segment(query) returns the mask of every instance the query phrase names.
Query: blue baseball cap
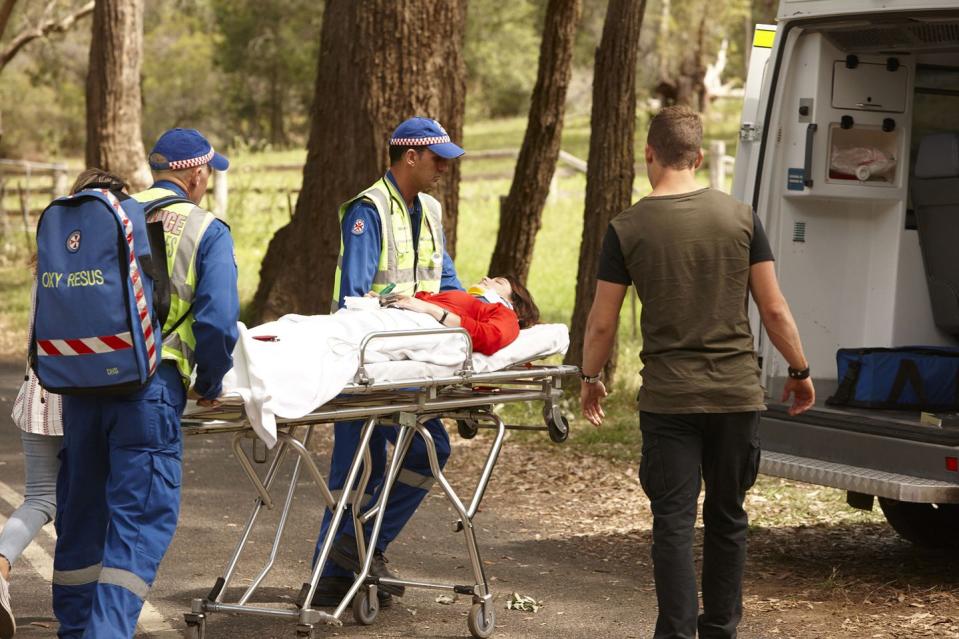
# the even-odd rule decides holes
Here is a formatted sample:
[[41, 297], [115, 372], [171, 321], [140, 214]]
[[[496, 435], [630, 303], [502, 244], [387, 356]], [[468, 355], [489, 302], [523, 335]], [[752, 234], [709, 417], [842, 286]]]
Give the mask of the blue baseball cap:
[[149, 155], [149, 164], [152, 170], [176, 170], [195, 167], [210, 164], [215, 170], [224, 171], [229, 167], [229, 162], [226, 157], [214, 151], [212, 146], [200, 132], [194, 129], [174, 128], [163, 133], [156, 142]]
[[436, 120], [423, 117], [413, 117], [401, 123], [394, 131], [390, 140], [390, 146], [408, 146], [412, 147], [425, 146], [441, 157], [448, 159], [452, 159], [462, 156], [465, 152], [462, 148], [452, 142], [447, 132]]

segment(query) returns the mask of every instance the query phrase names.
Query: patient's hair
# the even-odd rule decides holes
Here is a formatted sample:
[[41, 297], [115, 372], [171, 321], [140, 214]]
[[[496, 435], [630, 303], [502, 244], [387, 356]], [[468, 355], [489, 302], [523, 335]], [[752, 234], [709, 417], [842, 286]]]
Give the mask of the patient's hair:
[[503, 277], [509, 281], [512, 291], [511, 301], [521, 329], [524, 329], [539, 323], [540, 313], [529, 291], [520, 281], [517, 277], [511, 274], [504, 274], [499, 277]]
[[78, 175], [70, 191], [72, 195], [82, 190], [95, 188], [106, 189], [113, 191], [121, 191], [126, 189], [127, 185], [123, 179], [116, 175], [107, 171], [95, 167], [86, 169]]
[[674, 105], [665, 108], [655, 115], [650, 122], [647, 137], [647, 143], [652, 149], [658, 161], [665, 167], [680, 170], [694, 168], [702, 144], [703, 130], [701, 117], [697, 112], [686, 106]]

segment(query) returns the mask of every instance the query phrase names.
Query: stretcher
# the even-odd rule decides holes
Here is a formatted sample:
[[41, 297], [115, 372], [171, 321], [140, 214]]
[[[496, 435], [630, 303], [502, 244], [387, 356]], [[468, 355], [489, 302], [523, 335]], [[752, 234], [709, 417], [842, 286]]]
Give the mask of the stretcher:
[[[340, 626], [347, 607], [358, 624], [371, 625], [379, 612], [377, 585], [391, 585], [447, 591], [473, 597], [468, 620], [469, 633], [480, 639], [493, 635], [495, 615], [488, 579], [481, 559], [473, 522], [496, 464], [507, 429], [542, 430], [557, 444], [568, 438], [568, 422], [560, 410], [563, 379], [579, 373], [575, 366], [516, 361], [499, 370], [483, 372], [474, 371], [472, 345], [465, 330], [444, 328], [368, 334], [360, 345], [360, 363], [354, 378], [339, 395], [308, 414], [294, 419], [277, 418], [276, 445], [269, 453], [255, 433], [241, 403], [226, 401], [219, 407], [188, 413], [183, 420], [184, 435], [233, 434], [233, 454], [256, 492], [255, 503], [225, 569], [205, 598], [195, 598], [185, 616], [188, 637], [206, 638], [207, 621], [214, 612], [266, 616], [295, 622], [296, 637], [313, 637], [319, 626]], [[374, 547], [378, 538], [390, 493], [399, 474], [404, 456], [416, 434], [423, 436], [433, 476], [458, 516], [453, 530], [464, 535], [473, 583], [461, 584], [379, 578], [370, 575]], [[296, 492], [312, 488], [298, 483], [303, 471], [312, 479], [321, 505], [332, 512], [331, 533], [323, 540], [316, 563], [298, 593], [290, 593], [294, 604], [261, 605], [249, 603], [274, 566]], [[466, 341], [466, 357], [456, 370], [425, 369], [430, 373], [416, 378], [382, 374], [408, 362], [366, 363], [364, 355], [369, 344], [378, 339], [446, 333]], [[470, 439], [482, 428], [492, 429], [495, 434], [472, 493], [464, 500], [454, 489], [440, 467], [435, 442], [423, 422], [436, 417], [456, 420], [458, 435]], [[350, 589], [332, 612], [312, 608], [311, 602], [343, 517], [353, 517], [361, 569]], [[364, 420], [359, 443], [340, 496], [334, 497], [309, 448], [316, 426], [346, 420]], [[271, 548], [259, 572], [235, 601], [226, 601], [227, 592], [261, 511], [281, 507], [275, 526]], [[373, 463], [368, 444], [375, 428], [397, 428], [398, 433], [377, 500], [361, 506]], [[516, 402], [542, 403], [542, 425], [506, 425], [493, 407]], [[285, 463], [293, 464], [289, 483], [284, 490], [275, 485]], [[366, 523], [373, 522], [368, 540], [363, 531]], [[261, 475], [255, 467], [258, 462], [266, 466]], [[406, 370], [424, 372], [421, 366]], [[317, 507], [317, 524], [323, 511]]]

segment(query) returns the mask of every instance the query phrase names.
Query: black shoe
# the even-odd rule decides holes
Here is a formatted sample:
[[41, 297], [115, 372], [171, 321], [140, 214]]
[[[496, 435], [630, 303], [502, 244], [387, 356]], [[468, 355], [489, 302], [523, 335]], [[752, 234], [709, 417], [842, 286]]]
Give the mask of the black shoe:
[[[344, 533], [336, 540], [331, 548], [330, 557], [340, 567], [358, 574], [361, 568], [358, 558], [355, 538]], [[374, 550], [370, 571], [371, 576], [393, 579], [399, 578], [385, 566], [388, 561], [380, 551]], [[379, 584], [378, 591], [388, 593], [395, 596], [402, 597], [405, 592], [405, 586], [389, 584]]]
[[[312, 607], [333, 608], [338, 606], [354, 582], [351, 578], [339, 576], [328, 576], [320, 578], [312, 600]], [[380, 609], [390, 608], [393, 602], [392, 595], [377, 587], [377, 596]]]

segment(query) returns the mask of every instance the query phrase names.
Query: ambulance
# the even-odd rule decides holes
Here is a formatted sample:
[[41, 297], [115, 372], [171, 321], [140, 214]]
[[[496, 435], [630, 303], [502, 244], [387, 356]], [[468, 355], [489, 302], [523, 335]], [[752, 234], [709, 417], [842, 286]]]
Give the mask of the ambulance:
[[[750, 57], [732, 193], [755, 208], [765, 227], [774, 253], [781, 287], [797, 322], [817, 390], [817, 406], [799, 417], [790, 417], [779, 400], [788, 367], [764, 333], [754, 307], [750, 315], [770, 402], [761, 424], [764, 474], [846, 490], [849, 506], [871, 510], [876, 502], [899, 535], [918, 545], [959, 546], [959, 415], [953, 410], [939, 411], [863, 408], [824, 400], [841, 396], [846, 375], [840, 375], [836, 356], [841, 352], [894, 353], [906, 347], [933, 352], [959, 347], [959, 1], [949, 0], [781, 0], [776, 26], [758, 25]], [[949, 381], [959, 402], [959, 379]]]

